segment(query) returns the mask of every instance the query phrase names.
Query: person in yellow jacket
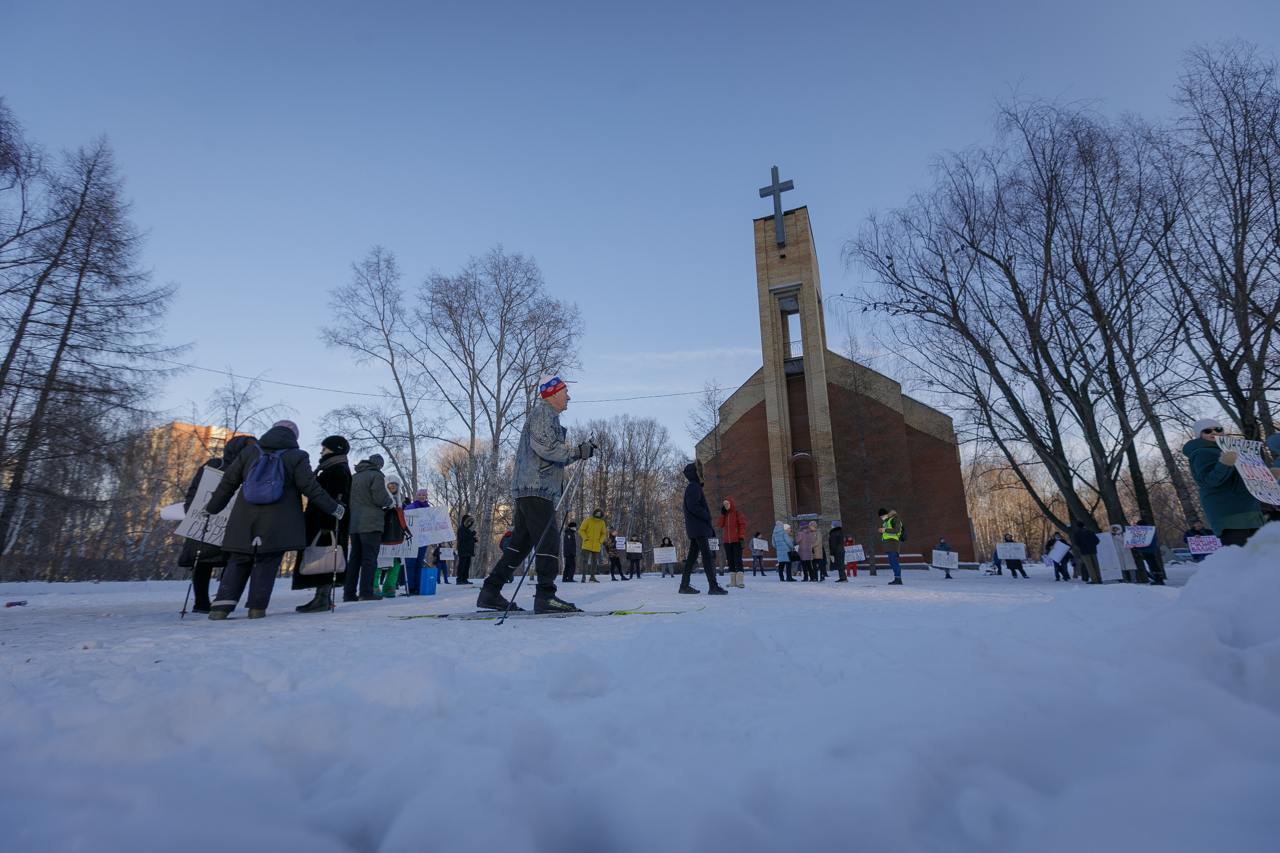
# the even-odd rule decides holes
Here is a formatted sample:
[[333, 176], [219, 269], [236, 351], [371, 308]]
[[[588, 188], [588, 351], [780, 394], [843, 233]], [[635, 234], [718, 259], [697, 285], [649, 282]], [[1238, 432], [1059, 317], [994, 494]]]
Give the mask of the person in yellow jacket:
[[599, 583], [596, 574], [598, 568], [601, 564], [603, 546], [608, 533], [602, 509], [597, 508], [589, 518], [583, 519], [579, 525], [578, 532], [581, 543], [581, 549], [583, 553], [581, 572], [584, 582], [590, 582]]
[[903, 537], [903, 525], [896, 510], [890, 510], [881, 508], [878, 513], [880, 520], [880, 548], [887, 553], [889, 563], [894, 575], [894, 580], [890, 581], [889, 585], [902, 585], [900, 561], [899, 554], [901, 541]]

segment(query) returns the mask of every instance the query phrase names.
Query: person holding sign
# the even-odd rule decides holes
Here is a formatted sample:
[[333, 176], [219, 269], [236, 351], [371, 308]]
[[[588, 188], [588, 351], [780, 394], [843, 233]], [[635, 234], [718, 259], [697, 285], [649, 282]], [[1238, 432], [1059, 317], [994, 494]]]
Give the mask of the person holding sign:
[[899, 551], [903, 532], [903, 525], [896, 511], [882, 508], [878, 512], [880, 523], [881, 546], [887, 554], [889, 563], [895, 578], [888, 585], [902, 585]]
[[633, 538], [628, 540], [626, 546], [626, 552], [628, 563], [628, 571], [629, 577], [640, 579], [642, 572], [643, 550], [643, 544], [638, 540]]
[[[1009, 568], [1011, 577], [1015, 579], [1018, 578], [1020, 572], [1022, 578], [1027, 579], [1028, 577], [1023, 566], [1023, 559], [1003, 558], [1003, 564]], [[1006, 533], [1003, 538], [1003, 543], [1010, 544], [1018, 544], [1011, 533]], [[1000, 546], [997, 546], [997, 552], [993, 560], [998, 568], [1001, 564], [1002, 560], [1000, 553]]]
[[690, 463], [682, 470], [688, 482], [683, 496], [683, 510], [686, 532], [690, 540], [689, 550], [685, 560], [679, 594], [699, 594], [699, 590], [690, 585], [692, 568], [700, 556], [709, 586], [708, 595], [726, 595], [728, 591], [718, 585], [709, 542], [715, 535], [711, 513], [704, 493], [700, 470], [696, 463]]
[[213, 515], [222, 511], [241, 488], [231, 512], [222, 547], [232, 556], [222, 578], [216, 599], [211, 604], [210, 620], [226, 619], [237, 605], [247, 583], [249, 587], [247, 603], [249, 618], [264, 618], [284, 553], [303, 549], [306, 545], [302, 495], [341, 521], [346, 509], [320, 486], [311, 470], [309, 456], [298, 447], [299, 428], [291, 421], [283, 420], [276, 423], [253, 444], [246, 446], [228, 467], [204, 510]]
[[1234, 451], [1223, 451], [1218, 445], [1218, 440], [1224, 436], [1224, 429], [1218, 419], [1201, 419], [1192, 426], [1194, 437], [1183, 446], [1183, 453], [1188, 459], [1192, 476], [1198, 487], [1202, 507], [1214, 532], [1224, 545], [1243, 545], [1264, 523], [1261, 504], [1249, 490], [1242, 477], [1235, 467], [1239, 455]]
[[502, 587], [513, 577], [515, 570], [531, 551], [535, 553], [536, 589], [533, 603], [535, 614], [580, 612], [576, 606], [559, 598], [555, 581], [559, 572], [560, 540], [556, 516], [565, 493], [565, 469], [572, 463], [590, 458], [597, 447], [587, 440], [575, 446], [567, 442], [567, 430], [560, 424], [560, 414], [566, 410], [570, 399], [566, 383], [559, 376], [549, 375], [539, 380], [536, 397], [529, 407], [516, 449], [510, 494], [515, 500], [512, 538], [484, 582], [477, 600], [477, 608], [504, 611], [522, 609], [502, 596]]
[[[209, 589], [213, 569], [226, 567], [229, 557], [219, 546], [186, 537], [178, 561], [178, 567], [191, 569], [191, 580], [195, 601], [191, 612], [209, 614], [211, 607]], [[212, 458], [205, 462], [195, 474], [185, 495], [183, 503], [184, 513], [189, 511], [198, 491], [206, 470], [222, 471], [229, 467], [239, 453], [255, 439], [250, 436], [234, 436], [225, 443], [222, 456]]]
[[765, 570], [763, 566], [763, 559], [768, 549], [768, 544], [761, 537], [761, 533], [757, 531], [752, 535], [751, 546], [752, 572], [754, 577], [765, 574]]
[[[940, 537], [938, 542], [935, 546], [933, 550], [947, 554], [955, 553], [944, 537]], [[950, 574], [950, 565], [944, 565], [944, 579], [954, 579]]]
[[625, 539], [620, 547], [618, 543], [620, 537], [616, 529], [610, 531], [610, 535], [605, 539], [605, 549], [609, 564], [612, 581], [627, 580], [627, 573], [623, 570], [619, 553], [619, 548], [625, 549]]
[[[655, 549], [655, 562], [656, 560], [658, 551], [674, 554], [674, 544], [669, 537], [664, 537], [661, 544], [658, 549]], [[674, 577], [674, 562], [667, 562], [663, 561], [660, 565], [662, 573], [661, 578]]]
[[[1132, 548], [1132, 554], [1138, 570], [1138, 582], [1148, 578], [1151, 585], [1165, 585], [1166, 576], [1158, 536], [1153, 533], [1145, 543]], [[1143, 527], [1154, 528], [1154, 520], [1144, 517], [1139, 520], [1137, 527]]]
[[[1055, 532], [1053, 536], [1046, 542], [1043, 550], [1044, 560], [1053, 566], [1055, 574], [1055, 582], [1064, 581], [1070, 582], [1070, 575], [1066, 567], [1066, 563], [1070, 558], [1070, 551], [1060, 532]], [[1059, 557], [1054, 557], [1055, 553], [1059, 554]]]
[[1191, 554], [1193, 562], [1200, 563], [1209, 555], [1206, 553], [1197, 553], [1190, 549], [1191, 544], [1190, 541], [1192, 538], [1203, 540], [1204, 537], [1214, 537], [1213, 531], [1204, 528], [1199, 518], [1191, 518], [1188, 530], [1183, 533], [1183, 540]]
[[1098, 549], [1101, 541], [1097, 533], [1087, 528], [1085, 522], [1081, 520], [1076, 522], [1076, 526], [1072, 534], [1073, 543], [1079, 555], [1077, 562], [1081, 577], [1088, 584], [1102, 584], [1101, 569], [1098, 559]]

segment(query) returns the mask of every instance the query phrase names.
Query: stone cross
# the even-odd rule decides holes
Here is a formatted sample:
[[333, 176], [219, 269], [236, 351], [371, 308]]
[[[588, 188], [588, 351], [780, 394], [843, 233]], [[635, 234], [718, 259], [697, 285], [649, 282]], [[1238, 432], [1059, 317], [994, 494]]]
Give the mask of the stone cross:
[[783, 223], [783, 213], [781, 201], [781, 193], [794, 189], [793, 181], [789, 180], [783, 182], [779, 182], [779, 168], [775, 164], [771, 172], [771, 185], [759, 189], [759, 194], [761, 198], [773, 197], [776, 241], [779, 248], [785, 246], [785, 235]]

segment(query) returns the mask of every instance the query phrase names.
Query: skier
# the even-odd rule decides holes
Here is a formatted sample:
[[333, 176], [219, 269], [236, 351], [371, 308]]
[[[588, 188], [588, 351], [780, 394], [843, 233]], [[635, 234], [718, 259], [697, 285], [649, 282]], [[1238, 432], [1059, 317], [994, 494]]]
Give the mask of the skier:
[[264, 618], [284, 553], [306, 547], [302, 495], [340, 521], [346, 510], [321, 487], [312, 473], [308, 454], [298, 447], [299, 428], [290, 420], [277, 421], [255, 444], [248, 444], [232, 461], [204, 509], [213, 516], [225, 508], [242, 485], [246, 486], [232, 508], [222, 547], [231, 557], [208, 615], [211, 620], [226, 619], [236, 607], [247, 583], [249, 587], [247, 603], [249, 618]]
[[602, 508], [596, 508], [591, 517], [582, 520], [579, 526], [579, 532], [583, 561], [582, 574], [586, 583], [589, 572], [589, 582], [598, 583], [596, 575], [601, 563], [601, 552], [608, 533]]
[[887, 554], [890, 567], [895, 577], [888, 585], [902, 585], [899, 551], [903, 532], [903, 525], [896, 511], [879, 508], [881, 546]]
[[1222, 451], [1216, 442], [1225, 434], [1221, 423], [1215, 419], [1201, 419], [1193, 425], [1194, 437], [1183, 446], [1183, 453], [1188, 459], [1191, 473], [1198, 487], [1202, 507], [1212, 528], [1224, 546], [1243, 545], [1265, 522], [1260, 502], [1249, 492], [1240, 473], [1236, 469], [1237, 455], [1235, 451]]
[[344, 602], [382, 600], [374, 587], [378, 554], [385, 525], [385, 511], [393, 506], [394, 501], [386, 486], [386, 481], [382, 471], [384, 460], [380, 454], [372, 454], [369, 458], [358, 463], [352, 480], [350, 508], [350, 545], [344, 583]]
[[498, 561], [485, 580], [477, 600], [478, 608], [493, 610], [522, 609], [502, 596], [502, 587], [513, 575], [516, 568], [531, 550], [535, 550], [537, 582], [534, 603], [534, 613], [578, 612], [578, 607], [557, 597], [555, 581], [559, 568], [559, 537], [555, 522], [558, 503], [563, 496], [565, 468], [573, 461], [590, 459], [596, 446], [588, 440], [575, 447], [565, 441], [567, 433], [558, 418], [567, 407], [570, 399], [567, 386], [559, 376], [543, 376], [538, 385], [538, 395], [529, 408], [516, 450], [511, 489], [515, 502], [513, 535]]
[[708, 540], [715, 535], [710, 510], [705, 498], [700, 471], [696, 463], [688, 463], [683, 472], [688, 481], [683, 498], [683, 509], [686, 531], [691, 541], [684, 565], [681, 584], [678, 591], [683, 594], [696, 594], [701, 592], [690, 585], [691, 570], [700, 555], [709, 585], [708, 593], [712, 595], [726, 595], [727, 591], [718, 584]]
[[832, 566], [832, 571], [836, 573], [836, 582], [847, 582], [848, 578], [845, 572], [844, 550], [845, 544], [845, 537], [840, 520], [833, 520], [831, 524], [831, 529], [828, 536], [828, 551]]

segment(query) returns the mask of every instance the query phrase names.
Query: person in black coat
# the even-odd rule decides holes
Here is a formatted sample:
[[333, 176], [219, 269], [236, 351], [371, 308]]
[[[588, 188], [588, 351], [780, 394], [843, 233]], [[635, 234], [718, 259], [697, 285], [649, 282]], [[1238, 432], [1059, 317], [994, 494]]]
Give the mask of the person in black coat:
[[[340, 504], [346, 505], [350, 498], [352, 476], [348, 460], [350, 446], [348, 440], [339, 435], [325, 437], [321, 444], [320, 460], [314, 472], [317, 481], [327, 494]], [[304, 513], [305, 534], [308, 547], [319, 536], [321, 545], [329, 545], [331, 536], [336, 536], [338, 546], [346, 557], [349, 533], [349, 517], [345, 515], [340, 521], [309, 502]], [[316, 589], [312, 601], [294, 608], [299, 612], [318, 612], [330, 609], [334, 575], [302, 575], [295, 569], [292, 581], [292, 590]], [[336, 583], [344, 583], [345, 572], [337, 572]], [[301, 566], [301, 551], [298, 556], [298, 565]]]
[[[213, 568], [224, 568], [229, 560], [226, 553], [218, 546], [186, 538], [178, 560], [179, 567], [190, 569], [195, 600], [192, 613], [210, 613], [209, 589]], [[245, 446], [255, 440], [250, 436], [233, 436], [224, 446], [222, 456], [211, 458], [202, 465], [191, 481], [183, 501], [184, 512], [189, 512], [206, 469], [222, 471]]]
[[690, 546], [684, 565], [679, 593], [696, 594], [700, 591], [690, 585], [692, 568], [700, 555], [709, 585], [708, 594], [724, 595], [728, 592], [718, 584], [708, 539], [716, 537], [711, 514], [704, 492], [700, 473], [696, 463], [690, 463], [684, 469], [684, 475], [688, 481], [683, 500], [683, 510], [686, 532], [690, 539]]
[[247, 583], [249, 619], [265, 616], [284, 553], [301, 549], [306, 545], [302, 498], [303, 494], [320, 509], [342, 519], [345, 507], [336, 501], [320, 486], [311, 470], [309, 456], [298, 447], [298, 427], [290, 421], [280, 421], [234, 458], [206, 507], [206, 512], [216, 514], [226, 507], [249, 476], [257, 460], [266, 453], [279, 453], [284, 475], [279, 499], [269, 504], [253, 504], [241, 497], [236, 499], [228, 521], [222, 548], [231, 555], [212, 606], [209, 619], [226, 619], [235, 608]]
[[457, 559], [455, 567], [455, 580], [458, 585], [473, 585], [469, 579], [471, 564], [474, 557], [477, 540], [477, 535], [474, 530], [475, 518], [469, 514], [464, 514], [456, 533]]
[[1095, 532], [1087, 528], [1084, 521], [1077, 521], [1072, 534], [1072, 542], [1079, 554], [1076, 564], [1085, 583], [1098, 584], [1102, 582], [1097, 555], [1098, 548], [1101, 540]]
[[570, 520], [564, 529], [562, 540], [563, 582], [576, 582], [574, 576], [576, 569], [576, 563], [578, 542], [577, 537], [578, 530], [576, 522]]
[[827, 551], [831, 564], [832, 571], [836, 573], [837, 582], [848, 582], [844, 559], [844, 533], [840, 521], [833, 521], [831, 529], [828, 536]]

